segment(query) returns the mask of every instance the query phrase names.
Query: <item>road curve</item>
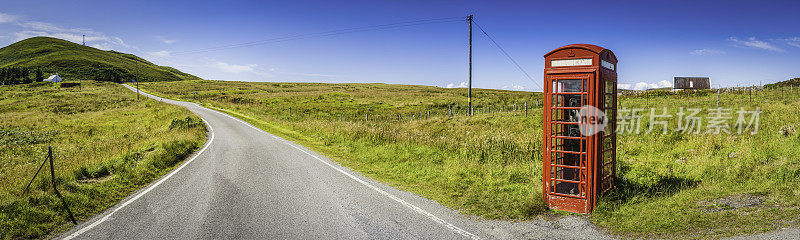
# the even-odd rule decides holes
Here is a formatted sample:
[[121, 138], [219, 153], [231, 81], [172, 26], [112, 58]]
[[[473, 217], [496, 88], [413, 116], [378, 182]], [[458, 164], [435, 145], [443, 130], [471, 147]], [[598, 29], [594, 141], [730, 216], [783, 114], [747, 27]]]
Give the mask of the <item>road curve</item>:
[[203, 118], [210, 130], [207, 143], [194, 155], [173, 171], [130, 196], [103, 213], [77, 226], [60, 237], [64, 239], [486, 239], [501, 238], [568, 239], [607, 238], [581, 219], [563, 218], [555, 222], [543, 221], [516, 223], [472, 219], [433, 202], [410, 193], [401, 191], [359, 175], [299, 145], [260, 130], [236, 118], [192, 103], [164, 99], [141, 92], [145, 96], [186, 108]]

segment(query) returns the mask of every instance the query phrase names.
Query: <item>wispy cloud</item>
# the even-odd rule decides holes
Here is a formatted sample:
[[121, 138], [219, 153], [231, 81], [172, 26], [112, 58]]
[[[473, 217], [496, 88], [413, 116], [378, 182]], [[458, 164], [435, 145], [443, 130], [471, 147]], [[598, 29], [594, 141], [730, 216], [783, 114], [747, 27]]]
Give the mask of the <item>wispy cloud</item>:
[[672, 87], [672, 82], [670, 81], [664, 80], [657, 83], [640, 82], [633, 84], [628, 84], [618, 83], [618, 88], [621, 89], [638, 90], [642, 90], [658, 88]]
[[797, 47], [800, 48], [800, 37], [795, 37], [793, 38], [783, 39], [779, 39], [777, 40], [785, 42], [788, 45], [793, 47]]
[[468, 87], [468, 83], [466, 82], [461, 82], [458, 84], [451, 83], [447, 85], [446, 84], [446, 88], [466, 88]]
[[18, 22], [17, 25], [24, 29], [13, 34], [16, 41], [18, 41], [33, 37], [41, 36], [57, 38], [77, 43], [81, 43], [85, 40], [87, 45], [103, 50], [111, 50], [117, 47], [136, 48], [125, 43], [125, 41], [119, 37], [111, 36], [98, 32], [88, 28], [64, 28], [51, 23], [35, 21]]
[[269, 71], [273, 73], [279, 74], [290, 75], [302, 76], [307, 77], [337, 77], [334, 75], [325, 74], [315, 73], [306, 73], [288, 72], [280, 71], [279, 69], [275, 68], [270, 68]]
[[315, 73], [289, 73], [292, 74], [309, 77], [336, 77], [333, 75], [323, 74]]
[[771, 51], [780, 52], [784, 52], [786, 51], [782, 49], [771, 44], [770, 43], [758, 40], [754, 37], [750, 37], [749, 39], [743, 40], [739, 39], [735, 37], [730, 37], [729, 40], [738, 46], [754, 48]]
[[234, 64], [230, 64], [223, 62], [217, 62], [212, 65], [212, 66], [220, 70], [231, 73], [235, 73], [236, 74], [249, 72], [254, 73], [256, 72], [255, 69], [258, 65], [256, 64], [238, 65]]
[[27, 28], [41, 31], [60, 32], [67, 31], [67, 29], [62, 28], [50, 23], [35, 21], [30, 21], [26, 22], [18, 23], [18, 25], [24, 28]]
[[711, 49], [698, 49], [690, 52], [690, 54], [695, 55], [703, 56], [710, 55], [718, 55], [725, 54], [726, 52], [721, 50]]
[[18, 16], [4, 13], [0, 13], [0, 23], [9, 23], [14, 22], [20, 18]]
[[32, 35], [56, 36], [66, 40], [80, 43], [83, 39], [83, 35], [86, 35], [86, 42], [105, 41], [111, 40], [105, 35], [86, 28], [63, 28], [50, 23], [34, 21], [29, 21], [16, 24], [26, 30], [17, 33], [18, 39], [16, 40], [22, 40]]
[[110, 36], [110, 41], [115, 44], [118, 45], [130, 48], [134, 48], [133, 47], [125, 43], [121, 38], [112, 36], [111, 38]]
[[513, 85], [509, 87], [509, 86], [506, 85], [502, 87], [502, 89], [507, 90], [514, 90], [521, 91], [527, 89], [523, 86], [517, 85]]
[[172, 44], [176, 42], [176, 40], [168, 39], [164, 38], [166, 37], [160, 36], [156, 36], [156, 40], [157, 39], [162, 42], [166, 44]]
[[169, 57], [171, 53], [171, 52], [164, 50], [160, 51], [152, 52], [148, 52], [148, 54], [153, 55], [159, 57]]
[[94, 48], [96, 48], [102, 50], [107, 50], [105, 51], [111, 50], [113, 49], [111, 45], [109, 43], [105, 43], [99, 43], [88, 45]]
[[[82, 34], [77, 34], [65, 32], [52, 32], [29, 30], [25, 30], [14, 33], [17, 42], [18, 41], [33, 37], [42, 36], [49, 37], [58, 38], [77, 43], [82, 43]], [[98, 42], [107, 41], [109, 38], [102, 36], [86, 36], [86, 40], [90, 45], [94, 42]]]

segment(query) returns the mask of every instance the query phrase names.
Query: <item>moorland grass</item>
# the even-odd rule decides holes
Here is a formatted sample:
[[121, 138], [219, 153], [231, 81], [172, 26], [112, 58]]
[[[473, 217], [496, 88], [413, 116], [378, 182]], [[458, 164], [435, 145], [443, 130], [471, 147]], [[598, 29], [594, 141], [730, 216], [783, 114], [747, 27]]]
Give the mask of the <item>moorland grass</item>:
[[58, 187], [78, 220], [84, 220], [111, 206], [140, 187], [149, 183], [171, 169], [205, 142], [206, 130], [199, 118], [183, 108], [155, 101], [144, 97], [137, 101], [134, 93], [117, 84], [103, 82], [83, 81], [82, 87], [60, 88], [48, 83], [39, 83], [11, 86], [0, 86], [0, 239], [33, 238], [43, 238], [72, 226], [66, 213], [61, 208], [61, 203], [50, 188], [50, 175], [47, 165], [32, 184], [30, 193], [22, 194], [23, 189], [44, 159], [48, 146], [52, 146]]
[[[177, 82], [142, 84], [145, 90], [168, 97], [199, 102], [228, 112], [266, 130], [310, 147], [359, 172], [402, 189], [411, 191], [468, 214], [494, 219], [523, 220], [550, 214], [541, 198], [542, 124], [541, 93], [475, 89], [476, 116], [466, 117], [462, 108], [455, 107], [454, 116], [450, 117], [451, 105], [464, 102], [465, 90], [418, 86], [375, 84], [257, 83], [214, 81], [181, 81]], [[671, 130], [663, 135], [659, 126], [649, 133], [651, 107], [660, 112], [665, 106], [673, 116], [681, 107], [705, 109], [698, 115], [708, 121], [717, 101], [717, 95], [709, 91], [686, 94], [660, 91], [642, 95], [620, 97], [619, 108], [642, 109], [640, 133], [620, 133], [618, 140], [618, 186], [601, 198], [595, 212], [587, 218], [612, 233], [628, 237], [705, 238], [760, 232], [797, 224], [800, 200], [800, 135], [798, 131], [800, 116], [792, 112], [800, 103], [798, 90], [773, 89], [753, 92], [752, 102], [748, 91], [720, 93], [720, 107], [732, 109], [734, 117], [725, 121], [733, 127], [740, 106], [748, 110], [761, 109], [759, 133], [706, 133], [705, 124], [699, 134], [683, 133]], [[722, 201], [737, 198], [755, 199], [758, 204], [742, 207]], [[519, 108], [525, 101], [531, 106], [527, 116]], [[668, 127], [675, 128], [677, 118], [670, 118]]]

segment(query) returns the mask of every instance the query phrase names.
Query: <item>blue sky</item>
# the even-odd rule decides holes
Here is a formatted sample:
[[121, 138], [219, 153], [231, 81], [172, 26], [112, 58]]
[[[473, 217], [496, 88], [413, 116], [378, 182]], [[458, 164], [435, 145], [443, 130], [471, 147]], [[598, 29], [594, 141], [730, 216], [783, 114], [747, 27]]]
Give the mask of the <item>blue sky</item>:
[[474, 13], [476, 21], [508, 51], [532, 77], [533, 81], [527, 78], [476, 30], [474, 38], [474, 87], [503, 89], [540, 90], [542, 84], [543, 54], [557, 47], [574, 43], [591, 43], [611, 49], [618, 57], [621, 88], [642, 88], [671, 85], [672, 76], [710, 76], [714, 87], [758, 84], [779, 81], [800, 76], [800, 1], [390, 1], [178, 1], [3, 1], [0, 7], [0, 46], [5, 46], [22, 39], [34, 36], [52, 36], [80, 43], [82, 34], [87, 35], [87, 45], [136, 54], [160, 65], [167, 65], [207, 79], [257, 81], [306, 82], [374, 82], [458, 87], [467, 79], [467, 22], [449, 22], [320, 37], [189, 54], [181, 52], [302, 34], [425, 19], [459, 17]]

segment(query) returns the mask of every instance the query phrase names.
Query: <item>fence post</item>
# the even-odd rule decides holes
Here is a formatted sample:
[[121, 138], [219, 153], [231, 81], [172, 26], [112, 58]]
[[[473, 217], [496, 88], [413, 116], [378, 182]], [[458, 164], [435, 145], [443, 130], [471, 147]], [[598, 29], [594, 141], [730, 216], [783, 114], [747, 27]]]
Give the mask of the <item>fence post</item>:
[[719, 103], [720, 95], [720, 90], [722, 89], [718, 89], [717, 94], [717, 108], [721, 107], [719, 105], [720, 101]]
[[524, 106], [525, 116], [528, 117], [528, 111], [527, 100], [524, 104]]
[[453, 117], [452, 110], [452, 105], [449, 105], [449, 114], [448, 112], [449, 117]]
[[54, 167], [52, 151], [52, 147], [48, 145], [48, 157], [50, 162], [51, 178], [53, 190], [60, 199], [62, 203], [63, 208], [66, 210], [70, 219], [73, 224], [77, 224], [76, 220], [74, 218], [73, 214], [69, 208], [69, 207], [65, 200], [58, 190], [57, 188], [54, 171]]

